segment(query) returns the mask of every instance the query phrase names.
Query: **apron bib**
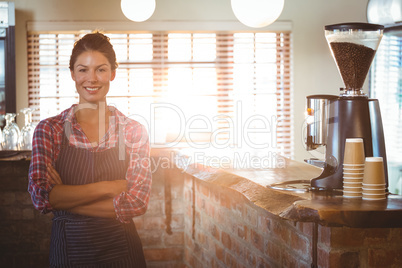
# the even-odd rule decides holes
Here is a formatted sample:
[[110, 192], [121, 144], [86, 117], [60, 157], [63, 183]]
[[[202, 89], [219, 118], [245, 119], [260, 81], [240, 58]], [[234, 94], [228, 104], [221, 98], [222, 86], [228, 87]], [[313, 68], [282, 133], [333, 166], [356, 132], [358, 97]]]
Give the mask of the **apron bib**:
[[[67, 211], [54, 211], [52, 227], [49, 262], [51, 267], [74, 267], [91, 268], [112, 267], [121, 268], [146, 267], [142, 245], [133, 221], [128, 224], [121, 223], [115, 219], [92, 217], [73, 214]], [[86, 149], [71, 146], [64, 132], [60, 152], [56, 164], [56, 169], [65, 185], [79, 185], [109, 180], [125, 179], [129, 159], [126, 154], [125, 160], [119, 160], [119, 145], [101, 152], [92, 152]]]

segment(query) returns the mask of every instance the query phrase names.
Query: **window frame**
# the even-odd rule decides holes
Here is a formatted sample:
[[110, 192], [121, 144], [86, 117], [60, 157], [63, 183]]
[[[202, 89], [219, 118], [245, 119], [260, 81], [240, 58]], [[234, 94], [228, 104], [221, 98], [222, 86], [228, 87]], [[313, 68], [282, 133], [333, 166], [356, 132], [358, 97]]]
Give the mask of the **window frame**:
[[[288, 22], [277, 22], [265, 29], [253, 30], [243, 26], [236, 22], [209, 22], [201, 24], [197, 22], [147, 22], [143, 24], [140, 31], [135, 30], [136, 27], [130, 27], [130, 32], [141, 32], [145, 33], [151, 31], [160, 31], [164, 29], [170, 29], [165, 32], [187, 32], [187, 28], [200, 32], [207, 32], [213, 29], [215, 33], [217, 29], [226, 33], [233, 33], [237, 31], [255, 33], [267, 31], [282, 32], [291, 32], [291, 24]], [[134, 24], [128, 23], [114, 22], [105, 24], [97, 22], [88, 23], [78, 22], [71, 23], [57, 22], [49, 24], [44, 22], [28, 22], [28, 33], [42, 33], [46, 32], [51, 33], [55, 31], [72, 32], [76, 29], [105, 29], [101, 31], [106, 31], [111, 33], [118, 32], [117, 29], [122, 29], [122, 30]], [[277, 137], [279, 146], [286, 146], [286, 148], [281, 150], [282, 154], [286, 154], [286, 156], [292, 158], [294, 153], [293, 144], [293, 121], [292, 108], [293, 104], [292, 95], [292, 75], [290, 72], [288, 81], [290, 90], [286, 92], [287, 96], [280, 96], [283, 92], [277, 92], [277, 99], [281, 101], [277, 104], [283, 105], [283, 109], [286, 110], [286, 116], [282, 116], [277, 132], [280, 135]], [[291, 50], [286, 60], [279, 55], [277, 59], [279, 62], [284, 60], [288, 61], [292, 61]], [[91, 31], [85, 30], [82, 33], [90, 32]], [[281, 133], [285, 133], [282, 138]], [[291, 63], [289, 63], [291, 71]], [[290, 50], [292, 46], [290, 43]]]

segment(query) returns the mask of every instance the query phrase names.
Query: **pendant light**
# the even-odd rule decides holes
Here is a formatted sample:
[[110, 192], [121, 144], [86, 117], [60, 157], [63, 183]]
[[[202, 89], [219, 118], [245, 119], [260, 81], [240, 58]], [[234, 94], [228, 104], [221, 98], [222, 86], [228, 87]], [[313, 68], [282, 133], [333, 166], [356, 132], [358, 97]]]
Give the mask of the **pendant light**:
[[136, 22], [141, 22], [145, 21], [151, 17], [155, 10], [156, 4], [155, 0], [121, 0], [121, 8], [124, 15], [129, 19]]
[[388, 25], [398, 24], [402, 22], [402, 0], [369, 0], [367, 7], [367, 19], [369, 23], [377, 24]]
[[283, 9], [284, 5], [284, 0], [231, 0], [232, 9], [235, 15], [239, 21], [247, 26], [257, 28], [263, 27], [273, 23], [280, 15]]

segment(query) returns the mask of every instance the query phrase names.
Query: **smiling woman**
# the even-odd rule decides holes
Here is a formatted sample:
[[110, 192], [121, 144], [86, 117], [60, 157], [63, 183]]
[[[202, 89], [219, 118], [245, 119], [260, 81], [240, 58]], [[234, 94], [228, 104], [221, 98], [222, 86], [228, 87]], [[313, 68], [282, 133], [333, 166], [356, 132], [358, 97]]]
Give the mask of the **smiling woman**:
[[[116, 71], [116, 77], [109, 93], [109, 104], [115, 105], [126, 114], [140, 122], [148, 129], [152, 143], [156, 146], [174, 146], [181, 142], [185, 142], [196, 147], [207, 145], [231, 148], [268, 144], [266, 149], [289, 157], [293, 155], [292, 129], [291, 52], [291, 33], [287, 31], [204, 31], [140, 32], [107, 32], [115, 49], [119, 67]], [[29, 57], [29, 105], [38, 109], [33, 118], [39, 120], [64, 109], [76, 101], [75, 93], [71, 91], [71, 86], [67, 66], [66, 50], [81, 33], [45, 33], [35, 32], [28, 35]], [[249, 133], [239, 133], [246, 124]], [[251, 143], [234, 137], [246, 137]], [[263, 116], [265, 120], [255, 120]]]
[[79, 103], [97, 103], [102, 101], [106, 102], [106, 96], [109, 91], [109, 83], [114, 80], [116, 73], [109, 64], [107, 58], [105, 58], [101, 52], [95, 51], [88, 51], [82, 53], [75, 63], [71, 68], [71, 74], [72, 78], [75, 82], [77, 91], [80, 97], [79, 99]]
[[90, 265], [90, 267], [146, 267], [142, 245], [132, 218], [144, 214], [147, 208], [150, 194], [151, 176], [149, 161], [149, 149], [148, 136], [141, 124], [128, 118], [115, 108], [107, 106], [106, 98], [111, 82], [115, 77], [117, 64], [115, 53], [108, 37], [100, 33], [90, 33], [75, 42], [70, 63], [71, 77], [75, 82], [80, 101], [58, 115], [40, 121], [34, 133], [32, 151], [32, 158], [29, 171], [29, 190], [34, 206], [43, 213], [53, 212], [53, 220], [49, 260], [51, 267], [73, 267]]

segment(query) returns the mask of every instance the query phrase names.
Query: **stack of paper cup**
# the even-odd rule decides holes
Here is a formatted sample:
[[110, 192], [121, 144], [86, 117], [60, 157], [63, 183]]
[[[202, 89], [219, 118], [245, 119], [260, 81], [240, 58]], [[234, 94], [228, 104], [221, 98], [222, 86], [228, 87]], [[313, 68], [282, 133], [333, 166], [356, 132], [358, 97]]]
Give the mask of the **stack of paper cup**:
[[386, 199], [386, 188], [384, 166], [382, 157], [366, 157], [365, 162], [363, 182], [362, 187], [363, 185], [363, 200], [377, 200]]
[[365, 155], [364, 148], [363, 139], [359, 138], [346, 138], [344, 157], [343, 172], [343, 196], [350, 198], [361, 198], [363, 193], [362, 188], [363, 178], [364, 174], [365, 160]]

